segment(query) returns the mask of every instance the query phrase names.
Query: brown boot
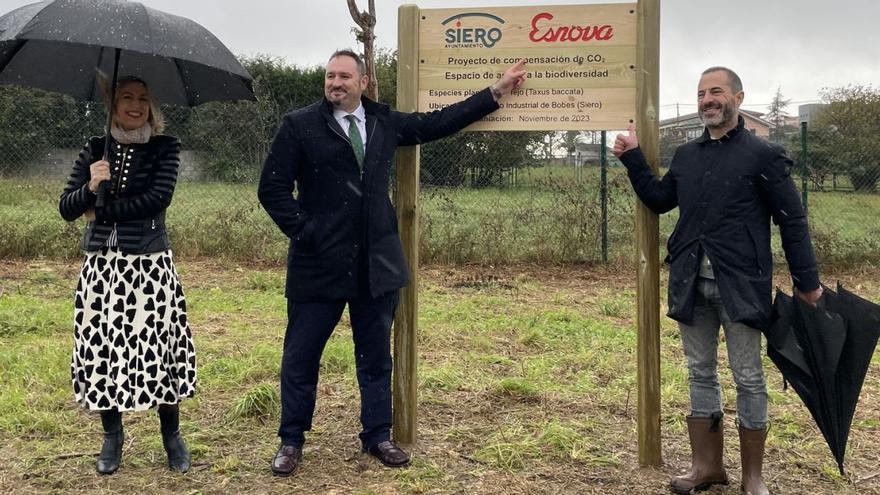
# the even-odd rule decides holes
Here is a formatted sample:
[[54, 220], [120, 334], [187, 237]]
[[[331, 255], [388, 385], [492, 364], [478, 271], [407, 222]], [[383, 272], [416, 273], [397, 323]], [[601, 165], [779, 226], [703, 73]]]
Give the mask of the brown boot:
[[739, 426], [739, 434], [741, 450], [742, 476], [742, 493], [748, 495], [769, 495], [769, 491], [765, 485], [762, 478], [762, 465], [767, 429], [752, 430]]
[[728, 479], [723, 466], [723, 413], [715, 413], [709, 418], [700, 418], [688, 417], [687, 421], [689, 437], [692, 453], [692, 467], [685, 475], [674, 477], [670, 483], [670, 488], [674, 493], [683, 495], [698, 491], [706, 490], [716, 484], [728, 485]]

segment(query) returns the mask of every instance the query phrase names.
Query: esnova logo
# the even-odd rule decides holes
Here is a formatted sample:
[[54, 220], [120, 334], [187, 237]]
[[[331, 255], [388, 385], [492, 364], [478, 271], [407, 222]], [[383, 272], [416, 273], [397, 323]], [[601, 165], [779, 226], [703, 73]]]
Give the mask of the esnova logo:
[[502, 18], [488, 13], [462, 13], [449, 17], [441, 23], [448, 28], [444, 32], [446, 48], [492, 48], [502, 37], [502, 31], [497, 27], [468, 27], [463, 24], [463, 19], [467, 19], [468, 24], [506, 24]]

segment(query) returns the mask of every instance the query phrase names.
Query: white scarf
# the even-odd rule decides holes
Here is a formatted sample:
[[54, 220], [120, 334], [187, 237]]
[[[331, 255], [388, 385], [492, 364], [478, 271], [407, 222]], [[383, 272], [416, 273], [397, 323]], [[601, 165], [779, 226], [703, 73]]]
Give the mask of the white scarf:
[[119, 144], [143, 144], [148, 142], [152, 134], [152, 129], [150, 123], [147, 122], [139, 128], [130, 130], [126, 130], [116, 125], [111, 126], [111, 135]]

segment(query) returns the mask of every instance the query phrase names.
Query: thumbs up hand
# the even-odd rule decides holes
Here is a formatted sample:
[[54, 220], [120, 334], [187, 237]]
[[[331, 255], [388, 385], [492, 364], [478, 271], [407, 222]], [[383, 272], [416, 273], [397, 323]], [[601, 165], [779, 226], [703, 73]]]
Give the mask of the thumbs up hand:
[[612, 151], [615, 156], [619, 158], [623, 154], [628, 151], [636, 148], [639, 146], [634, 124], [630, 124], [626, 134], [618, 134], [615, 140], [613, 151]]

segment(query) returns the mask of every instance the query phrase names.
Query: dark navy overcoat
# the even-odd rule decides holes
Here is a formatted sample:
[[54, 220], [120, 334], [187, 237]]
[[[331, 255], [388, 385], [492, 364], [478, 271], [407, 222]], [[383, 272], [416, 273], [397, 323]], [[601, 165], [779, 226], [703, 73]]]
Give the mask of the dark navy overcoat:
[[374, 297], [407, 285], [409, 277], [398, 232], [397, 218], [389, 196], [390, 173], [397, 147], [424, 143], [450, 135], [497, 109], [498, 105], [487, 88], [463, 101], [434, 112], [424, 113], [402, 113], [363, 97], [366, 116], [366, 155], [362, 174], [346, 134], [332, 115], [332, 105], [325, 99], [285, 115], [273, 142], [260, 177], [258, 194], [260, 203], [290, 241], [285, 295], [292, 300], [344, 300], [354, 298], [366, 290]]

